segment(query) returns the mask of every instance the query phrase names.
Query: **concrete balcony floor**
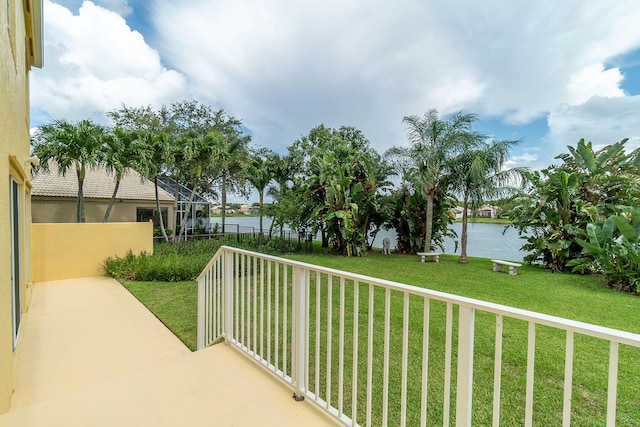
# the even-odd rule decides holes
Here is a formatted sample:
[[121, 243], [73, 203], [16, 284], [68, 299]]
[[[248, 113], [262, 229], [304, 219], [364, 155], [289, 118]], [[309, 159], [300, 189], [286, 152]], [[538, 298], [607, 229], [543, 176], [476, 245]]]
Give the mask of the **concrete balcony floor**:
[[192, 353], [151, 313], [117, 282], [104, 276], [39, 283], [34, 287], [29, 311], [24, 317], [15, 360], [16, 374], [11, 411], [0, 416], [0, 426], [281, 426], [292, 425], [319, 426], [336, 425], [310, 403], [293, 401], [291, 389], [236, 350], [223, 344]]

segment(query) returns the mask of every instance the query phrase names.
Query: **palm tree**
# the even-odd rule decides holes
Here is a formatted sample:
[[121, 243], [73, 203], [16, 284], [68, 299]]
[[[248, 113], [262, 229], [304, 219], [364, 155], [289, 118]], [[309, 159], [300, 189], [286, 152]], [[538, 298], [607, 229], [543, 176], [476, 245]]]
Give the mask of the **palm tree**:
[[116, 181], [110, 202], [103, 218], [103, 222], [108, 222], [111, 211], [122, 179], [129, 168], [140, 169], [140, 166], [147, 164], [151, 153], [149, 147], [141, 137], [141, 132], [127, 131], [120, 128], [115, 128], [105, 139], [103, 162], [107, 170], [114, 173]]
[[422, 192], [427, 200], [427, 206], [425, 220], [424, 251], [430, 253], [432, 236], [434, 203], [447, 170], [447, 166], [452, 158], [467, 148], [472, 141], [469, 137], [472, 124], [478, 119], [475, 114], [469, 114], [455, 113], [446, 121], [440, 119], [436, 109], [430, 109], [422, 116], [407, 116], [402, 119], [407, 126], [408, 138], [411, 145], [408, 152], [413, 160], [415, 171], [414, 177], [416, 190]]
[[271, 159], [272, 153], [268, 150], [260, 150], [251, 157], [247, 171], [247, 179], [252, 186], [258, 191], [259, 197], [259, 226], [260, 234], [262, 237], [263, 231], [263, 212], [264, 196], [265, 190], [274, 177], [272, 172], [271, 163]]
[[177, 142], [182, 154], [179, 159], [179, 164], [175, 165], [177, 169], [181, 171], [181, 175], [187, 177], [191, 190], [186, 209], [186, 214], [182, 221], [179, 233], [177, 235], [179, 239], [184, 234], [191, 210], [196, 191], [202, 184], [203, 179], [210, 174], [212, 170], [216, 167], [216, 162], [219, 157], [219, 148], [223, 137], [216, 131], [212, 131], [202, 137], [197, 131], [191, 130], [182, 133]]
[[223, 233], [225, 229], [226, 213], [226, 203], [228, 191], [244, 191], [246, 179], [245, 170], [248, 160], [248, 155], [247, 146], [250, 137], [241, 134], [235, 127], [231, 127], [222, 132], [222, 137], [217, 140], [217, 148], [215, 161], [217, 168], [217, 178], [220, 188], [222, 211], [221, 222]]
[[83, 120], [75, 123], [64, 120], [55, 120], [50, 123], [41, 126], [33, 137], [34, 153], [41, 161], [41, 168], [48, 171], [51, 161], [56, 162], [59, 172], [64, 176], [73, 165], [78, 181], [77, 210], [77, 222], [85, 222], [85, 215], [83, 189], [87, 168], [97, 167], [101, 160], [105, 132], [105, 128], [88, 120]]
[[461, 196], [463, 207], [461, 238], [461, 255], [458, 263], [467, 263], [467, 246], [468, 236], [467, 232], [468, 214], [468, 209], [477, 210], [484, 201], [498, 196], [507, 190], [507, 185], [514, 182], [517, 177], [522, 176], [524, 168], [515, 168], [503, 170], [504, 165], [509, 156], [509, 151], [520, 142], [510, 140], [485, 142], [486, 136], [479, 134], [470, 133], [469, 136], [476, 139], [475, 147], [462, 152], [452, 160], [449, 166], [448, 184], [451, 191]]
[[295, 156], [291, 154], [284, 156], [275, 153], [270, 160], [270, 166], [271, 172], [277, 185], [271, 185], [266, 192], [277, 202], [277, 209], [272, 211], [273, 220], [270, 227], [269, 236], [271, 236], [276, 223], [280, 224], [281, 238], [283, 235], [283, 227], [286, 217], [286, 213], [288, 210], [284, 207], [288, 190], [289, 190], [288, 183], [293, 180], [296, 170], [299, 170], [300, 165]]

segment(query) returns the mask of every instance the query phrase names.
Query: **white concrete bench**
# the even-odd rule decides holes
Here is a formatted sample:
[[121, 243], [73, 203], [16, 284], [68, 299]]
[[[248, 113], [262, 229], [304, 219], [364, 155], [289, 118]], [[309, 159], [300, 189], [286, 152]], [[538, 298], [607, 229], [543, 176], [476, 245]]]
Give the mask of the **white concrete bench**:
[[509, 275], [517, 275], [517, 269], [523, 265], [521, 264], [515, 263], [507, 261], [492, 259], [494, 260], [491, 260], [493, 264], [493, 272], [498, 272], [503, 271], [503, 270], [504, 265], [509, 267]]
[[417, 252], [417, 255], [421, 257], [421, 261], [422, 263], [426, 262], [426, 257], [430, 258], [428, 259], [437, 263], [439, 262], [439, 257], [440, 253], [428, 252]]

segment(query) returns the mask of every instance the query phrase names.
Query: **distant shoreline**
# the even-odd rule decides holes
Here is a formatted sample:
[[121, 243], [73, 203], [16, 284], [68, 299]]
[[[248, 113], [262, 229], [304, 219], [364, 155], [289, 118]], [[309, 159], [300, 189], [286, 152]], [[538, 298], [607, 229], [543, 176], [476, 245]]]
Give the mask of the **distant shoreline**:
[[[507, 225], [511, 223], [509, 219], [505, 218], [469, 218], [468, 221], [470, 223], [488, 223], [503, 224]], [[226, 218], [241, 217], [245, 218], [249, 218], [254, 217], [258, 219], [259, 215], [253, 214], [239, 214], [226, 214]], [[223, 216], [220, 214], [211, 214], [209, 218], [220, 218]], [[453, 222], [460, 222], [462, 221], [459, 217]], [[264, 216], [265, 219], [268, 216]]]

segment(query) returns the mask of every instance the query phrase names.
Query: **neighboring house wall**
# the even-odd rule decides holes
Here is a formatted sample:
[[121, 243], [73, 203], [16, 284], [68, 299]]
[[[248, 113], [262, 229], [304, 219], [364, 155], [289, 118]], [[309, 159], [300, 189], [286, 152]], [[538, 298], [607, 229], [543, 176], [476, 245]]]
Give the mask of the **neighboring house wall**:
[[[40, 168], [33, 176], [32, 202], [33, 206], [32, 214], [33, 222], [40, 223], [77, 223], [77, 205], [78, 183], [73, 166], [63, 175], [54, 162], [49, 162], [48, 169]], [[122, 178], [109, 218], [109, 222], [133, 222], [141, 220], [137, 210], [142, 207], [146, 215], [141, 216], [145, 222], [155, 213], [156, 199], [154, 183], [144, 178], [134, 170], [128, 169]], [[115, 179], [114, 174], [103, 167], [87, 168], [83, 189], [86, 222], [102, 222], [113, 194]], [[159, 187], [158, 194], [161, 211], [165, 212], [165, 228], [173, 229], [174, 197]]]
[[[32, 219], [33, 223], [76, 223], [77, 198], [69, 198], [37, 196], [33, 196], [32, 201]], [[116, 199], [109, 217], [109, 222], [132, 222], [137, 220], [138, 208], [155, 209], [156, 205], [155, 201], [143, 201]], [[104, 215], [110, 200], [85, 199], [85, 215], [87, 223], [96, 222], [102, 222]], [[171, 201], [160, 201], [161, 210], [167, 210], [166, 217], [169, 223], [165, 223], [165, 228], [173, 229], [173, 217], [174, 203]]]
[[[4, 0], [0, 4], [0, 98], [2, 105], [0, 109], [0, 170], [3, 175], [0, 179], [0, 260], [2, 264], [0, 278], [0, 414], [9, 410], [13, 387], [14, 344], [19, 345], [15, 338], [14, 320], [20, 321], [28, 305], [29, 258], [30, 208], [29, 154], [29, 71], [32, 66], [41, 67], [41, 18], [42, 2], [34, 0]], [[13, 313], [16, 307], [19, 313]], [[13, 277], [17, 280], [15, 287]]]
[[35, 282], [104, 275], [103, 263], [108, 257], [115, 256], [123, 257], [130, 251], [136, 255], [142, 252], [153, 253], [153, 229], [151, 222], [130, 223], [85, 223], [63, 224], [32, 224], [32, 277]]

